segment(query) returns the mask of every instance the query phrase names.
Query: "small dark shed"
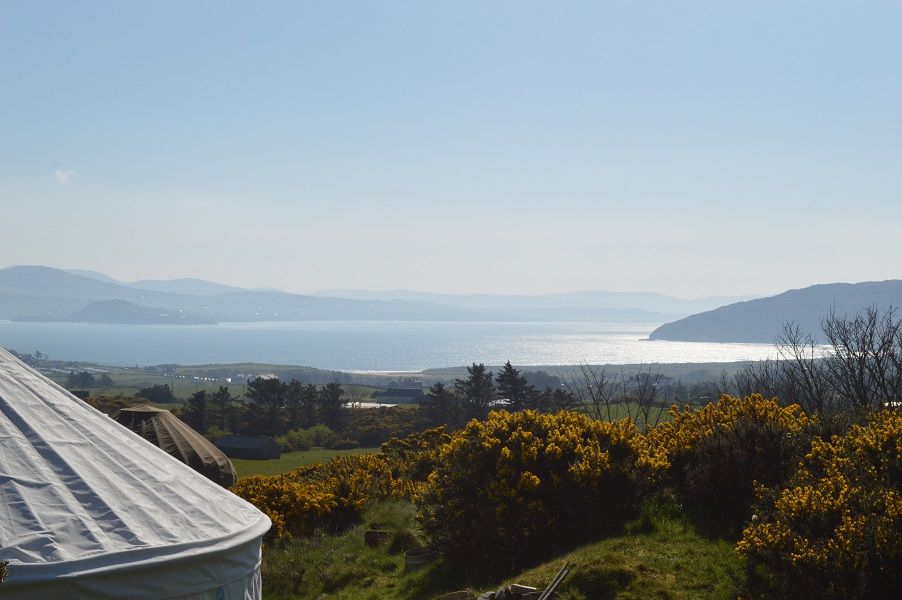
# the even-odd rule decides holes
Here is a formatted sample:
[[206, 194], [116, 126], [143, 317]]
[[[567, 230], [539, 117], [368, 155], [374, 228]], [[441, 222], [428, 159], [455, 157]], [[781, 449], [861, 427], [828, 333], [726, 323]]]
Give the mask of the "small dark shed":
[[274, 439], [266, 437], [249, 437], [241, 436], [223, 435], [216, 440], [215, 446], [221, 450], [227, 457], [232, 458], [260, 460], [267, 459], [277, 459], [281, 457], [281, 449], [278, 443]]
[[415, 403], [420, 403], [428, 398], [423, 392], [423, 388], [399, 388], [391, 387], [384, 392], [377, 392], [372, 395], [378, 402], [388, 404]]

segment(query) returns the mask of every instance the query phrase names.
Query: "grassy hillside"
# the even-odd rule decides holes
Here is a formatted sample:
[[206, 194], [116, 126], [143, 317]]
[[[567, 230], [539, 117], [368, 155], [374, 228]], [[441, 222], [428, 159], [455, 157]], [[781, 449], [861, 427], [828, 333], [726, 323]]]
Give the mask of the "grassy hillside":
[[[264, 551], [263, 574], [265, 600], [310, 600], [324, 598], [338, 598], [350, 600], [428, 600], [455, 591], [469, 590], [474, 598], [479, 594], [516, 583], [544, 589], [565, 562], [572, 562], [572, 571], [557, 589], [562, 600], [649, 599], [695, 600], [736, 598], [735, 575], [739, 568], [738, 558], [728, 542], [708, 539], [698, 534], [690, 523], [676, 512], [648, 506], [642, 516], [627, 525], [623, 533], [574, 548], [550, 560], [521, 571], [506, 579], [486, 573], [476, 575], [457, 571], [440, 561], [412, 573], [405, 566], [403, 551], [422, 543], [414, 518], [415, 506], [404, 502], [390, 502], [375, 506], [364, 514], [362, 523], [335, 535], [322, 534], [303, 539], [293, 539], [282, 547], [268, 546]], [[365, 542], [365, 532], [372, 529], [390, 532], [389, 538], [379, 547], [371, 548]], [[503, 540], [494, 548], [486, 548], [486, 553], [504, 553]]]

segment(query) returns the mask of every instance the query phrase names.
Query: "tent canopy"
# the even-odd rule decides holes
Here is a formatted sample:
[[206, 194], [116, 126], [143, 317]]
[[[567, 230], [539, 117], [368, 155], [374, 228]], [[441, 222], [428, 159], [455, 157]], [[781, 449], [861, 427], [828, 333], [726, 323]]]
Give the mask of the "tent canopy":
[[261, 540], [270, 526], [269, 519], [256, 508], [123, 427], [0, 349], [0, 501], [4, 510], [0, 518], [0, 560], [9, 561], [7, 579], [0, 593], [5, 598], [164, 599], [260, 598]]
[[113, 416], [113, 419], [215, 482], [224, 487], [231, 488], [237, 480], [237, 472], [228, 457], [212, 443], [169, 411], [148, 406], [119, 409]]

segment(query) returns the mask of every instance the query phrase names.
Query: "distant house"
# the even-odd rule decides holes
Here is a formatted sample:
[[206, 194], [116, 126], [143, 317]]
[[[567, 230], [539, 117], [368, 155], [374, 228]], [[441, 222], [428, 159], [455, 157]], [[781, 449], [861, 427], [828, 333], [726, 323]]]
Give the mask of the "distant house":
[[229, 458], [260, 460], [269, 459], [277, 459], [281, 457], [281, 449], [279, 445], [274, 439], [266, 437], [252, 437], [225, 435], [218, 438], [214, 445]]
[[376, 401], [386, 404], [398, 404], [419, 403], [425, 400], [426, 396], [423, 392], [423, 388], [397, 388], [391, 387], [383, 392], [377, 392], [371, 395]]

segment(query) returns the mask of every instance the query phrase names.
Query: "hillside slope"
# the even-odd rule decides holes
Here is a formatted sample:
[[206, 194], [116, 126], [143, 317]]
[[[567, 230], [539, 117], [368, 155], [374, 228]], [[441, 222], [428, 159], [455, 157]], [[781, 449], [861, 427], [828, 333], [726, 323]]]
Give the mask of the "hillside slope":
[[775, 296], [736, 303], [694, 315], [660, 326], [650, 334], [649, 339], [696, 342], [743, 342], [772, 343], [781, 332], [785, 323], [790, 322], [799, 324], [805, 332], [818, 336], [821, 332], [821, 322], [833, 309], [838, 316], [851, 315], [873, 305], [880, 307], [902, 306], [902, 280], [891, 280], [881, 282], [869, 282], [853, 284], [839, 283], [818, 285], [796, 290], [791, 290]]

